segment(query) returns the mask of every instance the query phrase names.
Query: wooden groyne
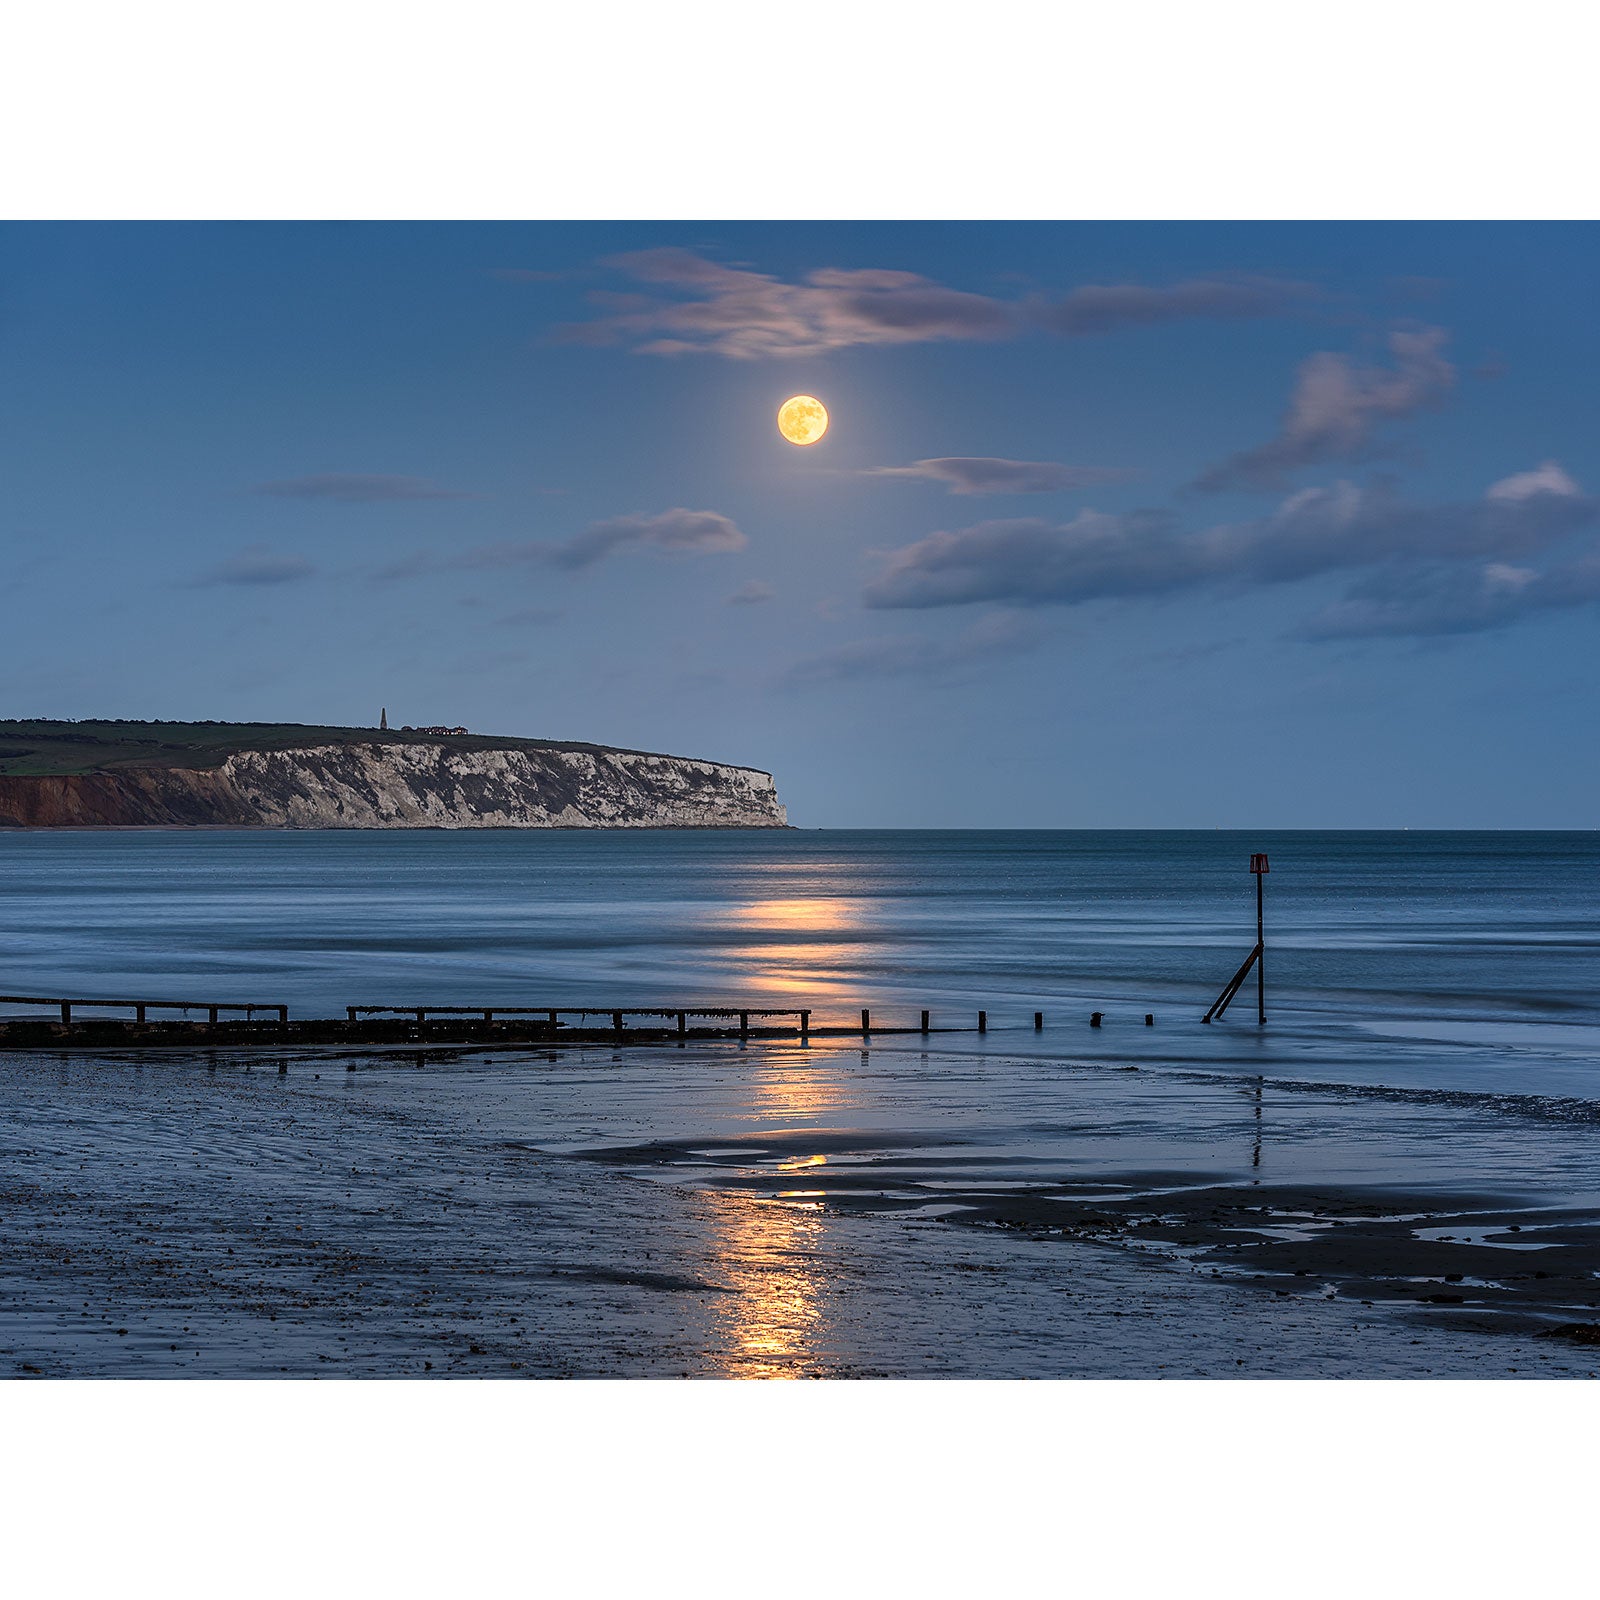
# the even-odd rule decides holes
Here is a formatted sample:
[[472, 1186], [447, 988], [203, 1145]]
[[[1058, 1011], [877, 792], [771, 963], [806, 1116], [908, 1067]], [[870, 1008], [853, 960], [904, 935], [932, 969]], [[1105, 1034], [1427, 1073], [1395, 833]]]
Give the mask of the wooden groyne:
[[[431, 1018], [443, 1016], [480, 1019], [486, 1025], [507, 1017], [542, 1017], [551, 1030], [564, 1026], [559, 1020], [563, 1016], [578, 1016], [581, 1026], [591, 1016], [609, 1017], [613, 1034], [624, 1032], [626, 1018], [673, 1019], [677, 1036], [688, 1036], [690, 1018], [738, 1019], [739, 1037], [751, 1036], [751, 1018], [795, 1017], [798, 1036], [809, 1037], [811, 1009], [663, 1008], [543, 1007], [493, 1006], [484, 1008], [455, 1006], [368, 1006], [347, 1006], [347, 1021], [354, 1025], [361, 1016], [400, 1015], [411, 1017], [421, 1026]], [[727, 1032], [726, 1026], [716, 1031]]]
[[183, 1002], [172, 1001], [46, 997], [0, 995], [0, 1005], [41, 1005], [57, 1011], [62, 1025], [71, 1025], [73, 1009], [133, 1010], [135, 1023], [145, 1023], [151, 1011], [206, 1012], [208, 1024], [216, 1025], [224, 1012], [243, 1012], [247, 1023], [253, 1021], [256, 1013], [271, 1013], [280, 1025], [288, 1021], [288, 1007], [281, 1004], [197, 1001]]
[[[812, 1039], [989, 1031], [988, 1010], [934, 1026], [932, 1010], [921, 1009], [917, 1022], [888, 1020], [864, 1007], [858, 1023], [818, 1023], [815, 1008], [689, 1006], [655, 1007], [388, 1004], [348, 1005], [344, 1017], [292, 1019], [283, 1003], [22, 996], [0, 996], [0, 1005], [45, 1007], [49, 1016], [0, 1018], [0, 1050], [215, 1047], [219, 1046], [457, 1044], [489, 1047], [557, 1043], [652, 1043], [721, 1040], [794, 1040], [807, 1045]], [[87, 1011], [125, 1011], [130, 1017], [85, 1016]], [[1044, 1013], [1031, 1012], [1032, 1030], [1044, 1029]]]

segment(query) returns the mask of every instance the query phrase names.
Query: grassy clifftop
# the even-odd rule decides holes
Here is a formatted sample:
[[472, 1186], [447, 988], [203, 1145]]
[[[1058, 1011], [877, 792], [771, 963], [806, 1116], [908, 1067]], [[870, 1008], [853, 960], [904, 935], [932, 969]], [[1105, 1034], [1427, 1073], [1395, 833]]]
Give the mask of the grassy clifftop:
[[[215, 769], [238, 751], [291, 749], [346, 744], [441, 745], [465, 751], [510, 749], [607, 752], [616, 748], [571, 741], [540, 740], [475, 734], [445, 735], [362, 728], [290, 724], [204, 722], [0, 720], [0, 774], [20, 777], [70, 775], [102, 771], [146, 768]], [[656, 752], [621, 751], [625, 754], [660, 754]]]

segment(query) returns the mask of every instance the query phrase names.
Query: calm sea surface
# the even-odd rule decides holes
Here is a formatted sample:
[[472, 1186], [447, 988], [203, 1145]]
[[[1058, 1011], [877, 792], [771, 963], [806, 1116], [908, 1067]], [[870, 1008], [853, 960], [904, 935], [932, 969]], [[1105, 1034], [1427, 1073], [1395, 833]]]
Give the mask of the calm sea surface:
[[[1478, 1088], [1487, 1063], [1500, 1088], [1587, 1093], [1600, 1051], [1600, 833], [1268, 833], [1107, 831], [307, 832], [48, 832], [0, 834], [0, 987], [17, 994], [107, 994], [288, 1003], [298, 1014], [337, 1014], [346, 1004], [806, 1004], [841, 1021], [870, 1005], [887, 1025], [929, 1007], [936, 1023], [968, 1023], [979, 1006], [1007, 1033], [1044, 1009], [1055, 1049], [1057, 1025], [1107, 1011], [1095, 1051], [1246, 1061], [1355, 1056], [1373, 1080], [1463, 1069]], [[1220, 1028], [1193, 1026], [1254, 941], [1251, 849], [1268, 850], [1269, 1030], [1255, 1028], [1253, 976]]]

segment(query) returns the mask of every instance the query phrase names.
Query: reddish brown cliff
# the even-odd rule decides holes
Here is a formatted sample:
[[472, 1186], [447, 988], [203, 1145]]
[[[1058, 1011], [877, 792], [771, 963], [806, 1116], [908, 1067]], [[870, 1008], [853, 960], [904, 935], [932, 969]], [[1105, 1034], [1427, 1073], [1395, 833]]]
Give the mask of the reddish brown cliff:
[[0, 827], [51, 827], [211, 825], [234, 826], [255, 824], [261, 821], [220, 769], [202, 770], [156, 768], [45, 776], [0, 776]]

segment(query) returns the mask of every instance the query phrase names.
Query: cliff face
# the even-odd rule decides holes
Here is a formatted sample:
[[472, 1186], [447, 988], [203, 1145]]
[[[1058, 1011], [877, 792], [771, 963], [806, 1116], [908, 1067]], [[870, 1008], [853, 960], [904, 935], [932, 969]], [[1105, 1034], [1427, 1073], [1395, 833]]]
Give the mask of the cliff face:
[[0, 825], [33, 827], [198, 825], [294, 828], [539, 828], [784, 827], [788, 821], [768, 773], [698, 760], [615, 751], [495, 749], [458, 750], [442, 745], [373, 743], [239, 751], [215, 768], [128, 768], [59, 776], [0, 776]]

